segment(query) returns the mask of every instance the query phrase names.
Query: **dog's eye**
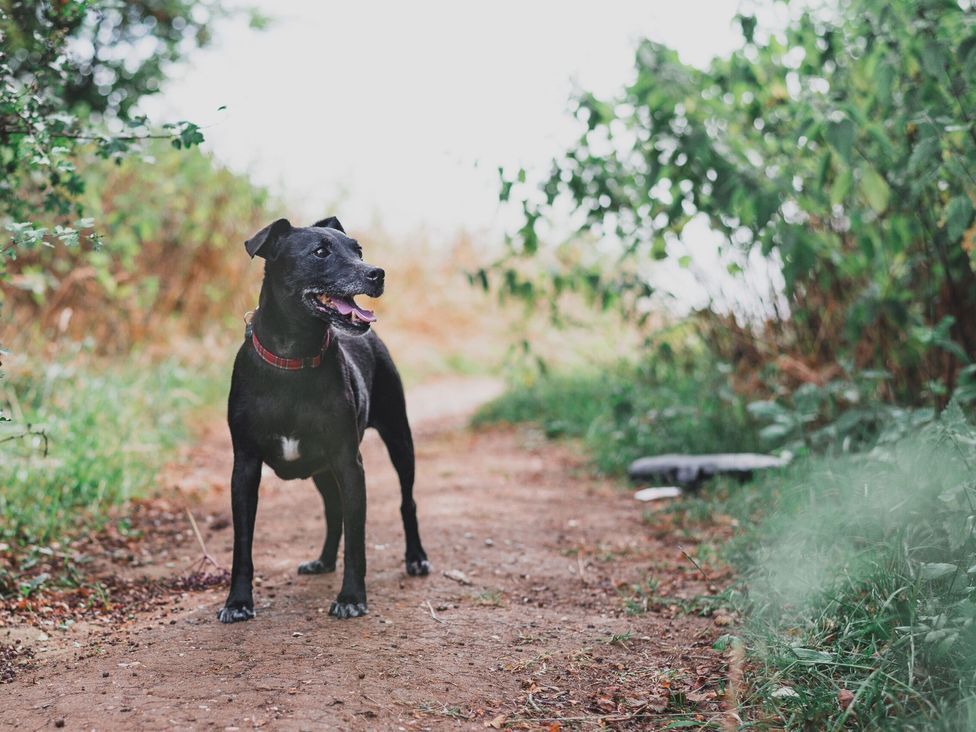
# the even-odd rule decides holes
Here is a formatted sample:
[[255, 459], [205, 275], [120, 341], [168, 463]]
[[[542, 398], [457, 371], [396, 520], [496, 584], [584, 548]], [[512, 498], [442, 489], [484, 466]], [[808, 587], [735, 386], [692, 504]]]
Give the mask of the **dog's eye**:
[[313, 251], [313, 255], [319, 258], [325, 258], [328, 254], [327, 248], [323, 246], [324, 247], [320, 247]]

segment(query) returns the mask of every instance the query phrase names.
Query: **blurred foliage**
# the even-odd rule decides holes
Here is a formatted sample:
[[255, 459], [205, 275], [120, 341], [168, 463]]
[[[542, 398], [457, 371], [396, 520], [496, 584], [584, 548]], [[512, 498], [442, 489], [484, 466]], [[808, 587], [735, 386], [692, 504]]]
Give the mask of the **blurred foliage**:
[[0, 165], [4, 173], [0, 183], [0, 223], [10, 235], [0, 239], [0, 277], [18, 252], [56, 243], [76, 247], [83, 236], [96, 246], [100, 240], [82, 203], [85, 179], [76, 166], [80, 148], [92, 147], [99, 156], [118, 160], [144, 139], [164, 137], [176, 148], [196, 146], [204, 139], [198, 125], [183, 120], [152, 129], [144, 116], [132, 116], [132, 108], [141, 96], [158, 90], [168, 65], [209, 40], [209, 23], [220, 10], [219, 3], [179, 0], [0, 0]]
[[[703, 331], [720, 356], [734, 363], [740, 378], [772, 365], [767, 374], [773, 393], [788, 393], [808, 382], [822, 387], [842, 376], [865, 370], [891, 375], [875, 381], [876, 397], [901, 403], [941, 406], [961, 380], [972, 385], [976, 343], [976, 231], [973, 202], [976, 189], [976, 13], [969, 0], [855, 0], [825, 7], [786, 8], [792, 19], [783, 32], [764, 33], [753, 16], [740, 16], [744, 43], [738, 51], [701, 71], [682, 63], [674, 51], [647, 40], [637, 49], [636, 80], [617, 98], [607, 101], [582, 92], [574, 102], [584, 132], [534, 191], [524, 171], [503, 180], [501, 198], [522, 211], [522, 223], [503, 260], [473, 276], [486, 286], [492, 278], [508, 296], [555, 303], [566, 291], [583, 292], [596, 304], [636, 313], [651, 290], [640, 266], [674, 256], [673, 247], [689, 222], [703, 216], [730, 251], [759, 251], [782, 269], [785, 291], [765, 304], [766, 323], [745, 322], [714, 312], [702, 317]], [[549, 225], [554, 212], [569, 205], [580, 227], [572, 256]], [[729, 272], [744, 276], [735, 264]]]
[[134, 344], [173, 333], [202, 335], [253, 307], [254, 288], [246, 286], [261, 274], [252, 267], [241, 246], [245, 233], [256, 230], [271, 217], [269, 197], [244, 177], [220, 167], [210, 156], [197, 150], [176, 152], [158, 141], [151, 149], [153, 160], [133, 156], [118, 165], [94, 158], [80, 168], [88, 184], [82, 203], [109, 233], [98, 250], [40, 248], [24, 253], [9, 265], [9, 284], [0, 303], [21, 339], [41, 335], [49, 343], [64, 335], [91, 339], [92, 347], [101, 352], [123, 352]]
[[[742, 699], [743, 711], [762, 728], [807, 729], [969, 730], [976, 724], [976, 532], [976, 430], [955, 401], [940, 416], [919, 430], [886, 432], [874, 448], [861, 454], [803, 459], [784, 471], [763, 475], [747, 488], [731, 482], [713, 483], [701, 497], [688, 498], [671, 510], [686, 517], [726, 515], [742, 529], [722, 550], [743, 572], [737, 597], [747, 620], [732, 632], [741, 636], [749, 655], [749, 689]], [[853, 699], [848, 706], [839, 703], [842, 693]]]
[[544, 373], [530, 384], [515, 387], [480, 410], [474, 419], [475, 424], [528, 422], [538, 424], [548, 437], [581, 438], [596, 467], [607, 474], [622, 474], [633, 459], [651, 454], [693, 450], [701, 453], [753, 450], [757, 442], [758, 422], [748, 412], [745, 400], [728, 386], [728, 367], [716, 363], [699, 348], [674, 346], [662, 339], [639, 365], [621, 363], [590, 372]]

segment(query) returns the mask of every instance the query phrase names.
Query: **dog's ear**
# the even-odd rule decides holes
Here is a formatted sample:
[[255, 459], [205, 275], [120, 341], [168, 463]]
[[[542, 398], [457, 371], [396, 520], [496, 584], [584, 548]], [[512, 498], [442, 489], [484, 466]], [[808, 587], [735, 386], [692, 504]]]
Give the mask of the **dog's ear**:
[[345, 234], [345, 231], [338, 219], [334, 216], [331, 216], [318, 221], [312, 226], [322, 228], [329, 228], [337, 230]]
[[280, 218], [261, 230], [245, 242], [245, 248], [248, 255], [252, 258], [256, 255], [272, 261], [277, 257], [279, 250], [279, 239], [292, 228], [288, 219]]

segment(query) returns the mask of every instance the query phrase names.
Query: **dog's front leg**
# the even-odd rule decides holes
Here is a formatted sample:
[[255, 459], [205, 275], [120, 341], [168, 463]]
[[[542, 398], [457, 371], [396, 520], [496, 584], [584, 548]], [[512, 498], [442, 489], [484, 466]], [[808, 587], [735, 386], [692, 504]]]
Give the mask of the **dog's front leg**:
[[234, 540], [230, 593], [224, 607], [218, 612], [218, 619], [225, 624], [250, 619], [255, 616], [252, 589], [253, 572], [252, 546], [261, 471], [261, 460], [244, 449], [235, 446], [234, 461], [231, 484]]
[[366, 502], [365, 480], [361, 455], [357, 447], [355, 456], [336, 461], [332, 468], [339, 486], [342, 506], [344, 535], [344, 571], [340, 593], [330, 609], [330, 614], [338, 618], [348, 618], [366, 615], [368, 611], [365, 585], [366, 563], [365, 536]]

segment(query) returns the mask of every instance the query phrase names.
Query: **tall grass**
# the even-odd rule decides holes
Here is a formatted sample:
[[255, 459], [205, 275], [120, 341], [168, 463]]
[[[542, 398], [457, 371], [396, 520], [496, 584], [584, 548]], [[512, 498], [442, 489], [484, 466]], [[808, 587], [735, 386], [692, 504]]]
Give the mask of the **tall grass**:
[[[12, 548], [15, 555], [24, 548], [62, 540], [101, 523], [110, 507], [146, 493], [154, 487], [156, 473], [188, 434], [187, 416], [199, 407], [219, 401], [223, 394], [223, 374], [173, 359], [155, 363], [136, 359], [119, 366], [106, 366], [84, 357], [37, 364], [31, 370], [8, 375], [1, 384], [2, 412], [15, 418], [0, 424], [7, 438], [0, 454], [0, 540]], [[22, 436], [28, 424], [33, 434]]]
[[723, 483], [678, 509], [701, 516], [702, 510], [733, 515], [744, 528], [725, 553], [742, 571], [747, 594], [743, 604], [747, 619], [741, 631], [752, 660], [752, 716], [789, 729], [976, 729], [976, 431], [955, 403], [938, 421], [908, 437], [881, 442], [869, 452], [830, 458], [812, 456], [782, 474], [765, 476], [746, 488]]
[[759, 443], [757, 425], [747, 411], [744, 401], [729, 389], [724, 366], [695, 355], [679, 356], [666, 347], [651, 362], [638, 366], [623, 362], [586, 371], [543, 375], [532, 383], [510, 389], [506, 394], [481, 409], [475, 417], [474, 424], [530, 422], [539, 425], [548, 436], [580, 438], [600, 471], [612, 474], [622, 473], [631, 461], [644, 455], [672, 452], [703, 452], [753, 450]]

